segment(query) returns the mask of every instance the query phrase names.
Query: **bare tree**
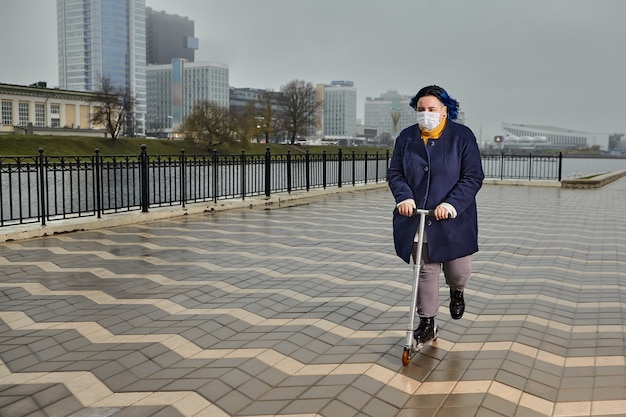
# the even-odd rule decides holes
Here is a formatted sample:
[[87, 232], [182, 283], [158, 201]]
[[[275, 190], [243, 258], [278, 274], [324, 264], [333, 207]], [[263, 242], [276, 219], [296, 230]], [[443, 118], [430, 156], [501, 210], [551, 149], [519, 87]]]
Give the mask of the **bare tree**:
[[398, 129], [398, 124], [400, 120], [401, 114], [399, 111], [395, 110], [391, 112], [391, 116], [393, 127], [393, 133], [396, 134]]
[[393, 132], [394, 136], [397, 135], [398, 129], [398, 125], [401, 118], [401, 114], [399, 102], [398, 98], [394, 98], [392, 99], [391, 108], [391, 116], [393, 127]]
[[246, 148], [253, 136], [258, 138], [260, 131], [259, 127], [260, 121], [259, 111], [256, 107], [254, 102], [249, 101], [241, 111], [231, 111], [231, 124], [233, 132], [233, 137], [240, 142], [243, 148]]
[[190, 115], [185, 117], [178, 130], [185, 138], [197, 141], [207, 142], [209, 146], [216, 144], [221, 144], [230, 142], [238, 139], [238, 133], [235, 127], [235, 123], [232, 119], [228, 109], [219, 105], [214, 102], [205, 101], [195, 104]]
[[274, 92], [268, 89], [263, 96], [263, 110], [260, 118], [259, 119], [259, 128], [260, 132], [265, 136], [265, 143], [270, 143], [270, 135], [273, 135], [276, 130], [276, 120], [274, 108], [272, 105], [272, 100], [274, 97]]
[[289, 134], [290, 138], [290, 143], [294, 145], [296, 138], [300, 135], [306, 135], [310, 133], [314, 127], [316, 110], [323, 104], [316, 101], [316, 92], [312, 83], [301, 80], [293, 80], [281, 87], [281, 95], [280, 100], [284, 112], [283, 116], [285, 128]]
[[129, 90], [114, 86], [110, 78], [106, 77], [101, 77], [99, 90], [94, 92], [94, 107], [90, 121], [92, 124], [99, 124], [103, 126], [112, 139], [116, 139], [124, 128], [127, 135], [132, 136], [134, 132], [134, 115], [133, 115], [135, 100]]
[[389, 147], [394, 145], [394, 140], [390, 133], [386, 132], [385, 132], [380, 135], [379, 139], [379, 143], [384, 146], [385, 146]]

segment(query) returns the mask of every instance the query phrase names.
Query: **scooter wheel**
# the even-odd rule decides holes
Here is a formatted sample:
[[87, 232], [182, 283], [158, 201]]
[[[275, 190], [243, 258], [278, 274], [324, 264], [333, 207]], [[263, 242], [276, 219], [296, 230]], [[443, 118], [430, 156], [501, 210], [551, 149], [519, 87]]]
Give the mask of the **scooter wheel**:
[[406, 366], [410, 363], [411, 356], [410, 352], [411, 353], [409, 348], [405, 348], [403, 352], [402, 359], [402, 363], [405, 367]]

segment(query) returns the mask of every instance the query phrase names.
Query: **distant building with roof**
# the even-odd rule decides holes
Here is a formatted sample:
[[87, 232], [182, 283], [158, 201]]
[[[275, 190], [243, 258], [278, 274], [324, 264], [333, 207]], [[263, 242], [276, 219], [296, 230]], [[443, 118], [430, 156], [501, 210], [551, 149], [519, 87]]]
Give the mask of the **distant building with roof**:
[[181, 58], [194, 63], [195, 53], [200, 43], [194, 34], [194, 21], [189, 18], [167, 13], [163, 11], [158, 12], [147, 6], [146, 11], [146, 57], [148, 65], [162, 65], [171, 64], [172, 59]]
[[[367, 97], [364, 106], [364, 126], [376, 129], [379, 135], [386, 133], [390, 134], [394, 139], [403, 129], [416, 123], [416, 119], [415, 110], [409, 106], [410, 100], [414, 96], [402, 95], [397, 92], [392, 90], [385, 93], [376, 98]], [[394, 118], [396, 122], [394, 125]]]
[[322, 121], [323, 135], [333, 137], [356, 138], [357, 134], [357, 105], [356, 101], [357, 95], [357, 91], [352, 81], [342, 80], [332, 81], [330, 85], [325, 85], [323, 89], [323, 117]]
[[229, 67], [225, 64], [206, 62], [188, 62], [183, 59], [173, 59], [171, 64], [159, 65], [149, 65], [146, 70], [147, 88], [147, 121], [148, 130], [152, 135], [171, 137], [178, 126], [192, 112], [194, 105], [205, 101], [214, 103], [225, 108], [229, 108]]
[[506, 123], [502, 122], [502, 129], [507, 134], [503, 137], [496, 137], [502, 149], [521, 150], [556, 149], [583, 149], [595, 147], [602, 151], [609, 151], [609, 139], [610, 135], [607, 133], [592, 133], [573, 130], [549, 126]]
[[95, 125], [91, 123], [94, 107], [98, 105], [94, 100], [95, 94], [91, 92], [69, 90], [54, 88], [47, 88], [46, 82], [39, 82], [26, 86], [0, 83], [0, 133], [55, 135], [73, 135], [106, 137], [106, 130], [100, 125]]

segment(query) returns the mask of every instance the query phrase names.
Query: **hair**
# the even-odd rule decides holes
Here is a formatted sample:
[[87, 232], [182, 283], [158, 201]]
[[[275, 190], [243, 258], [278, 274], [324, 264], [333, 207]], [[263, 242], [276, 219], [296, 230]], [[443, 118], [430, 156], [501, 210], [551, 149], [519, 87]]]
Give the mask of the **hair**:
[[433, 96], [437, 98], [442, 104], [446, 106], [449, 119], [456, 120], [458, 116], [459, 106], [459, 102], [450, 96], [448, 94], [444, 89], [436, 85], [432, 85], [421, 88], [418, 92], [411, 100], [409, 104], [413, 109], [417, 109], [417, 103], [420, 98], [426, 96]]

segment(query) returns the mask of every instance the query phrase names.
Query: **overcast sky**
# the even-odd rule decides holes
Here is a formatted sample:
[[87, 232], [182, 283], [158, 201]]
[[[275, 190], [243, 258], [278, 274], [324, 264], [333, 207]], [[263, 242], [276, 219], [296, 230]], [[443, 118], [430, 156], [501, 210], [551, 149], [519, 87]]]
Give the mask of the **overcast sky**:
[[[193, 19], [199, 43], [196, 60], [223, 63], [230, 67], [230, 86], [277, 89], [293, 79], [301, 79], [315, 84], [341, 80], [353, 81], [357, 90], [357, 115], [362, 119], [365, 97], [376, 97], [389, 90], [412, 96], [424, 85], [439, 84], [459, 101], [467, 122], [476, 135], [488, 139], [501, 132], [501, 122], [546, 125], [590, 132], [626, 133], [626, 0], [221, 0], [146, 0], [146, 6]], [[56, 14], [56, 0], [0, 0], [0, 82], [25, 85], [38, 81], [47, 81], [49, 86], [58, 86]]]

